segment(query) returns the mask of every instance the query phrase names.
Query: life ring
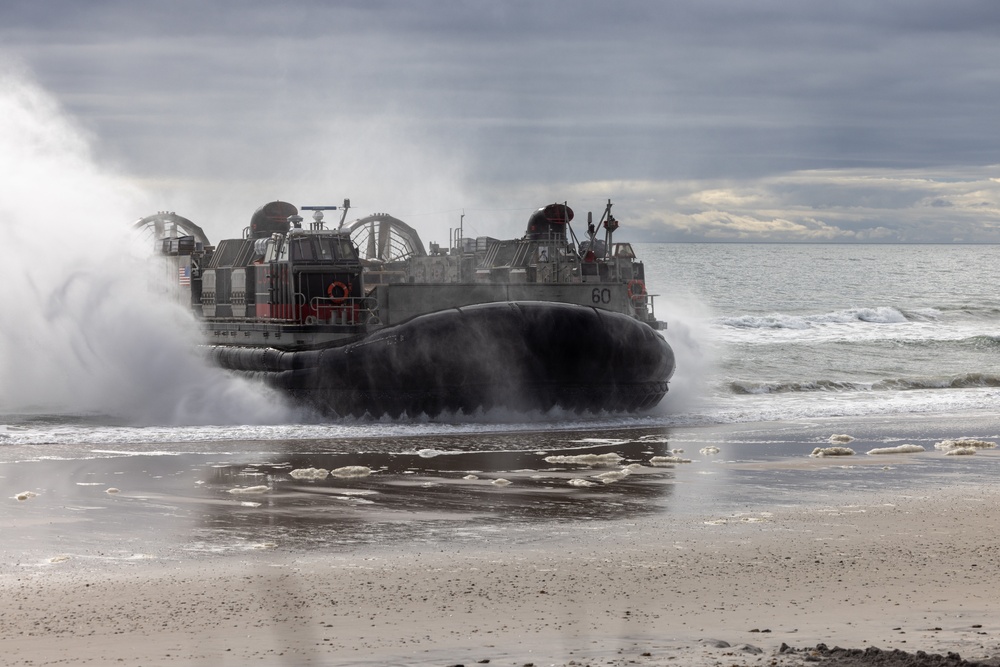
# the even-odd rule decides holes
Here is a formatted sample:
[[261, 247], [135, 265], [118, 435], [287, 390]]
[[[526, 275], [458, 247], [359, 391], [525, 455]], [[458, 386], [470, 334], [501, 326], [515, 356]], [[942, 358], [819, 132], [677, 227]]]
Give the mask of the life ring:
[[[350, 295], [350, 287], [341, 281], [334, 281], [328, 286], [327, 293], [333, 305], [341, 305]], [[339, 288], [340, 292], [340, 296], [335, 296], [335, 290]]]
[[643, 281], [636, 279], [632, 279], [627, 286], [627, 292], [630, 299], [634, 301], [643, 299], [646, 295], [646, 291]]

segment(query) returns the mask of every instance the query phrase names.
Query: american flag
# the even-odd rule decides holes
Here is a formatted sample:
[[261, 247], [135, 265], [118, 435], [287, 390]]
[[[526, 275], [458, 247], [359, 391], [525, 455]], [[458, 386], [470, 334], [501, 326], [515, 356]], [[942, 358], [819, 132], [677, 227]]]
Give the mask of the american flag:
[[190, 266], [183, 266], [178, 268], [179, 276], [179, 285], [184, 286], [190, 286]]

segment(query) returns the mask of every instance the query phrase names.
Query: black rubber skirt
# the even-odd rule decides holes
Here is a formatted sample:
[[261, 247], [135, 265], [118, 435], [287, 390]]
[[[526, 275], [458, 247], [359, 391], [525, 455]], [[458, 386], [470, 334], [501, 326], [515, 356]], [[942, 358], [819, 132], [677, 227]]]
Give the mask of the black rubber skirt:
[[219, 365], [264, 380], [328, 414], [363, 416], [437, 415], [445, 411], [472, 412], [497, 408], [515, 411], [547, 411], [556, 408], [577, 412], [636, 412], [654, 407], [665, 395], [675, 364], [673, 352], [664, 339], [649, 326], [627, 316], [589, 307], [547, 302], [508, 302], [476, 305], [432, 313], [377, 332], [357, 342], [323, 350], [288, 352], [267, 349], [212, 346], [212, 357]]

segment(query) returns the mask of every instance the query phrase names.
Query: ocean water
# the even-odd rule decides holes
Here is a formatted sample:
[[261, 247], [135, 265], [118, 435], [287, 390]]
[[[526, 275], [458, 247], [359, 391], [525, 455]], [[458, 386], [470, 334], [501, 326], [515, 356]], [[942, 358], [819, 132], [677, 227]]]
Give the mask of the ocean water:
[[657, 315], [674, 326], [671, 339], [692, 366], [677, 369], [683, 381], [697, 381], [684, 373], [699, 372], [701, 384], [692, 389], [692, 403], [675, 394], [677, 408], [663, 418], [674, 423], [741, 422], [845, 416], [898, 416], [946, 414], [995, 409], [1000, 395], [1000, 297], [995, 284], [995, 263], [1000, 247], [985, 245], [794, 245], [772, 244], [652, 244], [640, 246], [652, 291], [659, 293]]
[[[393, 419], [327, 421], [283, 403], [281, 398], [208, 369], [190, 367], [193, 356], [141, 355], [142, 341], [164, 336], [134, 312], [113, 344], [128, 340], [133, 368], [97, 362], [110, 355], [104, 328], [72, 328], [79, 378], [64, 378], [71, 386], [93, 385], [82, 410], [43, 402], [46, 376], [33, 377], [32, 409], [0, 409], [0, 486], [8, 500], [0, 506], [0, 524], [19, 546], [0, 558], [0, 567], [59, 563], [126, 562], [263, 550], [354, 549], [453, 543], [531, 542], [565, 535], [594, 521], [631, 521], [665, 513], [707, 514], [722, 522], [769, 503], [838, 502], [845, 491], [908, 489], [917, 483], [989, 483], [1000, 471], [998, 450], [982, 450], [975, 456], [946, 456], [934, 446], [941, 439], [967, 437], [1000, 440], [996, 408], [1000, 393], [1000, 302], [992, 282], [995, 246], [700, 245], [638, 244], [658, 318], [664, 321], [679, 364], [666, 401], [645, 415], [479, 414]], [[841, 433], [857, 436], [849, 464], [810, 458], [810, 452]], [[365, 474], [301, 479], [291, 471], [308, 468], [331, 470], [361, 466]], [[887, 457], [863, 455], [869, 449], [917, 443], [924, 452]], [[609, 463], [567, 463], [563, 457], [595, 454], [622, 457]], [[158, 383], [154, 392], [129, 387], [146, 378]], [[656, 465], [654, 457], [675, 457], [677, 464]], [[18, 395], [7, 375], [4, 396]]]

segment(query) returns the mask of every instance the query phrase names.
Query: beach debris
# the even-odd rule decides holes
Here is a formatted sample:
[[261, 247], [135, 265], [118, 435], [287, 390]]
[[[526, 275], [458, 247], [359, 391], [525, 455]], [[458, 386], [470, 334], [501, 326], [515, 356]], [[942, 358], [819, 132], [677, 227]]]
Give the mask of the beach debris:
[[19, 501], [25, 501], [31, 498], [37, 497], [37, 493], [30, 491], [22, 491], [14, 496], [15, 499]]
[[662, 467], [671, 467], [675, 464], [691, 463], [691, 459], [686, 459], [676, 456], [655, 456], [650, 459], [649, 464], [653, 466]]
[[713, 446], [709, 446], [703, 448], [699, 450], [699, 453], [703, 455], [712, 455], [720, 453], [721, 450], [717, 447]]
[[925, 448], [921, 445], [909, 444], [905, 444], [893, 447], [875, 448], [868, 451], [866, 455], [880, 455], [903, 454], [924, 452]]
[[468, 480], [478, 480], [479, 478], [477, 475], [473, 474], [467, 474], [461, 479]]
[[104, 493], [111, 494], [116, 494], [120, 493], [120, 489], [119, 489], [115, 487], [110, 487], [104, 491], [106, 492]]
[[271, 489], [265, 485], [257, 485], [259, 486], [245, 487], [239, 487], [228, 490], [228, 493], [236, 495], [249, 494], [261, 494], [266, 493]]
[[611, 466], [616, 465], [624, 458], [616, 453], [607, 453], [605, 454], [562, 455], [554, 455], [545, 457], [544, 461], [548, 463], [559, 464], [569, 464], [593, 466]]
[[292, 478], [300, 480], [321, 480], [326, 478], [329, 474], [328, 470], [321, 468], [311, 468], [294, 469], [289, 473]]
[[863, 648], [847, 649], [838, 647], [828, 648], [826, 644], [819, 643], [813, 648], [808, 647], [800, 649], [793, 648], [782, 642], [777, 652], [784, 656], [801, 656], [804, 662], [811, 664], [850, 665], [871, 665], [922, 666], [957, 667], [965, 665], [986, 665], [990, 662], [971, 662], [964, 660], [960, 654], [950, 651], [945, 655], [917, 651], [913, 653], [908, 653], [898, 649], [883, 650], [873, 646]]
[[346, 466], [331, 470], [329, 473], [332, 477], [344, 478], [363, 477], [371, 475], [373, 471], [369, 468], [365, 466]]
[[935, 449], [944, 450], [950, 450], [960, 448], [989, 449], [996, 448], [997, 444], [993, 442], [969, 438], [961, 438], [959, 439], [947, 439], [937, 443], [934, 445]]
[[836, 446], [834, 447], [820, 448], [818, 447], [814, 449], [810, 455], [812, 457], [850, 456], [856, 454], [853, 449], [846, 447], [840, 447]]
[[945, 455], [952, 455], [956, 456], [967, 455], [973, 455], [977, 453], [977, 449], [972, 447], [957, 447], [945, 451]]
[[828, 441], [831, 443], [839, 443], [844, 444], [849, 443], [855, 440], [854, 437], [847, 434], [834, 434], [829, 437]]
[[568, 481], [568, 484], [575, 487], [594, 487], [599, 485], [594, 482], [581, 478], [573, 478]]
[[71, 556], [63, 554], [49, 558], [48, 562], [53, 564], [67, 561], [71, 559]]
[[492, 481], [491, 483], [497, 486], [503, 487], [508, 486], [512, 483], [511, 481], [503, 478], [499, 478]]

